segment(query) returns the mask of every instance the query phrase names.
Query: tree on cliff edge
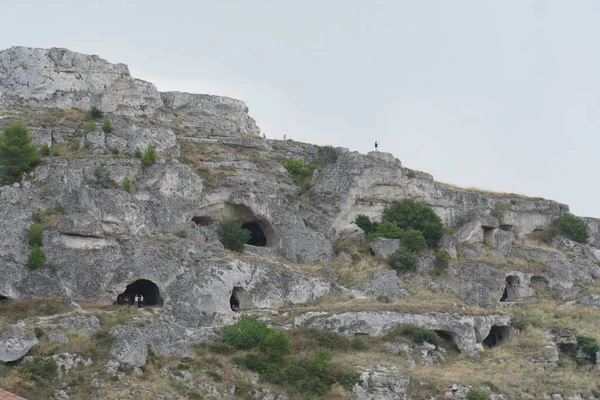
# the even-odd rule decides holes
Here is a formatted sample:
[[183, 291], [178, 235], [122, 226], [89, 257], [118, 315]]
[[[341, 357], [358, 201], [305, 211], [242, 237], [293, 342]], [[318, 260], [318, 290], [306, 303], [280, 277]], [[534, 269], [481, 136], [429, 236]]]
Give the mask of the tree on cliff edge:
[[28, 128], [21, 122], [17, 122], [4, 127], [3, 133], [0, 137], [0, 179], [8, 183], [12, 183], [20, 180], [23, 174], [40, 163], [42, 159], [38, 156], [36, 147], [31, 143], [31, 139]]

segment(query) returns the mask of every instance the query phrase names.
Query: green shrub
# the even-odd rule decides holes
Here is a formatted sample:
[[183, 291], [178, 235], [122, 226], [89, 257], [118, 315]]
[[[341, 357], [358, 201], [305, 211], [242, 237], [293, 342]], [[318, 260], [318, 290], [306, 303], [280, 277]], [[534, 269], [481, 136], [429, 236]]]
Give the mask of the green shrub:
[[260, 345], [260, 349], [267, 355], [269, 359], [274, 360], [281, 360], [290, 353], [291, 346], [291, 342], [286, 332], [282, 330], [278, 329], [270, 329], [270, 331], [264, 338], [264, 339]]
[[378, 224], [377, 222], [373, 221], [371, 221], [369, 217], [361, 214], [362, 215], [358, 215], [354, 222], [358, 227], [362, 229], [365, 234], [368, 235], [375, 232], [377, 230]]
[[110, 175], [107, 169], [103, 166], [100, 166], [95, 169], [94, 173], [95, 177], [98, 181], [106, 181], [110, 180]]
[[0, 134], [0, 179], [9, 183], [13, 183], [21, 179], [23, 174], [40, 163], [41, 159], [37, 153], [37, 149], [31, 142], [32, 140], [27, 127], [21, 122], [17, 122], [4, 127], [2, 136]]
[[435, 261], [436, 267], [441, 268], [446, 268], [450, 262], [451, 258], [445, 251], [439, 250], [435, 252]]
[[38, 269], [44, 266], [45, 262], [45, 256], [41, 248], [37, 245], [32, 247], [28, 256], [28, 262], [27, 264], [29, 268], [33, 270]]
[[416, 176], [415, 172], [411, 170], [410, 169], [407, 173], [407, 177], [410, 179], [414, 179]]
[[401, 325], [389, 332], [384, 336], [384, 340], [395, 340], [399, 336], [407, 337], [415, 343], [418, 344], [422, 344], [425, 342], [438, 346], [441, 346], [444, 341], [435, 331], [423, 328], [419, 326], [413, 325]]
[[115, 146], [111, 149], [111, 153], [114, 155], [119, 155], [120, 153], [120, 152], [119, 148]]
[[589, 357], [590, 357], [593, 363], [596, 364], [598, 360], [596, 355], [600, 350], [600, 343], [596, 339], [582, 336], [578, 336], [576, 339], [578, 344], [584, 353]]
[[400, 272], [406, 272], [413, 271], [417, 269], [419, 259], [416, 255], [403, 248], [400, 248], [390, 255], [387, 260], [388, 264], [394, 269]]
[[90, 109], [88, 117], [91, 119], [99, 119], [103, 118], [103, 112], [95, 106]]
[[89, 133], [89, 132], [93, 132], [96, 128], [96, 123], [92, 121], [90, 121], [84, 125], [84, 130]]
[[312, 340], [316, 342], [318, 346], [326, 348], [332, 350], [344, 351], [349, 350], [352, 346], [352, 342], [346, 337], [336, 332], [311, 328], [308, 332], [307, 337]]
[[126, 176], [123, 181], [123, 188], [126, 192], [131, 193], [131, 182], [129, 178], [129, 177]]
[[30, 226], [30, 228], [28, 232], [28, 242], [29, 246], [37, 246], [41, 247], [42, 246], [42, 242], [43, 228], [39, 223], [35, 222]]
[[586, 244], [589, 237], [588, 227], [586, 223], [581, 219], [572, 214], [568, 213], [561, 216], [556, 219], [552, 222], [552, 226], [558, 229], [562, 234], [568, 238], [573, 240], [579, 243]]
[[142, 158], [142, 153], [140, 149], [138, 148], [137, 147], [134, 153], [134, 156], [137, 158]]
[[404, 231], [401, 235], [402, 246], [409, 251], [416, 254], [419, 253], [427, 248], [427, 243], [424, 236], [420, 231], [412, 229]]
[[490, 399], [490, 395], [488, 391], [484, 389], [478, 388], [471, 388], [467, 394], [467, 399], [470, 400], [488, 400]]
[[108, 134], [112, 133], [112, 126], [109, 120], [107, 119], [105, 119], [103, 123], [103, 124], [102, 128], [104, 132]]
[[222, 329], [222, 342], [239, 349], [251, 349], [259, 346], [269, 333], [270, 330], [266, 323], [257, 320], [243, 315], [234, 325]]
[[237, 220], [225, 218], [218, 221], [216, 227], [216, 231], [219, 238], [224, 247], [230, 250], [242, 253], [245, 249], [244, 246], [251, 237], [251, 233], [247, 230], [242, 228], [240, 223]]
[[378, 225], [376, 231], [368, 236], [369, 239], [373, 239], [378, 237], [391, 238], [401, 238], [405, 232], [395, 224], [391, 222], [383, 222]]
[[142, 161], [143, 166], [148, 167], [154, 165], [156, 161], [156, 152], [154, 147], [153, 146], [149, 146], [146, 150], [143, 156]]
[[301, 161], [294, 159], [284, 161], [283, 165], [286, 169], [294, 181], [298, 183], [303, 181], [308, 178], [312, 176], [313, 168], [304, 164]]
[[74, 152], [79, 150], [80, 148], [80, 141], [78, 138], [74, 138], [70, 140], [69, 141], [69, 149]]
[[40, 154], [43, 156], [49, 156], [50, 154], [50, 147], [46, 142], [40, 149]]
[[320, 164], [324, 166], [336, 163], [338, 159], [340, 154], [340, 150], [329, 145], [324, 146], [318, 146], [317, 156]]
[[47, 360], [36, 358], [37, 359], [21, 362], [16, 368], [19, 373], [28, 377], [29, 379], [39, 383], [47, 382], [52, 380], [56, 377], [58, 370], [56, 362], [53, 359]]
[[426, 205], [409, 199], [405, 199], [392, 204], [384, 210], [381, 221], [394, 223], [399, 228], [403, 230], [413, 229], [421, 232], [430, 248], [436, 247], [443, 234], [443, 225], [441, 219], [431, 208]]
[[92, 147], [93, 143], [89, 140], [86, 139], [84, 142], [84, 149], [88, 150]]

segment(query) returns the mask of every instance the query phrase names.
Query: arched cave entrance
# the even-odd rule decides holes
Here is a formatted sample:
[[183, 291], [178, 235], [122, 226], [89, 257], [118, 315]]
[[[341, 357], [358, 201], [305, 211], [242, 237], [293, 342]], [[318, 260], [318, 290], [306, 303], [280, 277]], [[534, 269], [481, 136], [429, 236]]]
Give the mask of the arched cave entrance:
[[0, 294], [0, 303], [9, 299], [9, 298], [5, 296]]
[[239, 294], [243, 292], [245, 290], [241, 287], [234, 287], [230, 298], [230, 307], [232, 311], [240, 311], [241, 308]]
[[500, 298], [500, 302], [512, 301], [519, 297], [518, 294], [518, 289], [521, 282], [519, 276], [507, 276], [505, 282], [506, 282], [502, 297]]
[[438, 335], [444, 342], [444, 346], [443, 347], [447, 350], [452, 350], [458, 352], [459, 352], [458, 346], [457, 346], [451, 333], [447, 331], [443, 330], [435, 330], [435, 331]]
[[206, 216], [196, 216], [192, 218], [192, 220], [196, 225], [201, 226], [209, 226], [213, 224], [216, 220], [214, 218]]
[[150, 280], [140, 279], [127, 286], [125, 291], [118, 295], [116, 303], [119, 304], [126, 304], [133, 305], [135, 294], [141, 294], [144, 298], [143, 306], [162, 306], [163, 303], [158, 286]]
[[489, 348], [492, 348], [496, 346], [501, 342], [509, 339], [513, 336], [513, 331], [511, 327], [507, 326], [498, 326], [494, 325], [491, 329], [489, 335], [482, 341], [483, 345]]
[[549, 285], [549, 281], [545, 277], [539, 276], [532, 276], [530, 280], [530, 286], [535, 292], [535, 296], [540, 296], [547, 292]]
[[258, 223], [252, 222], [242, 224], [242, 228], [248, 230], [251, 235], [246, 244], [259, 247], [266, 247], [267, 243], [267, 239], [263, 231]]

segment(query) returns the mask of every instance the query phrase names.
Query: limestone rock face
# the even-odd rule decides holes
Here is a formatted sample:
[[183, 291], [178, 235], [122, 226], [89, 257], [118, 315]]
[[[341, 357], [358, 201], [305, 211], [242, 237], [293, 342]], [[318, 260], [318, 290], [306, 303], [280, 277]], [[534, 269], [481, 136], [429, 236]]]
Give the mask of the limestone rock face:
[[358, 290], [366, 294], [374, 296], [381, 296], [393, 298], [396, 297], [404, 297], [409, 295], [409, 293], [400, 279], [399, 279], [395, 270], [380, 270], [373, 273], [370, 281], [365, 284], [358, 287]]
[[376, 256], [386, 259], [397, 250], [401, 247], [402, 244], [400, 239], [393, 239], [380, 237], [374, 239], [370, 241], [370, 245], [371, 249]]
[[0, 361], [5, 362], [10, 362], [18, 360], [25, 356], [31, 348], [39, 342], [33, 333], [26, 330], [18, 326], [14, 325], [7, 328], [0, 333]]
[[0, 52], [0, 105], [22, 105], [67, 108], [81, 108], [88, 109], [95, 106], [106, 112], [118, 112], [129, 115], [143, 115], [147, 108], [161, 107], [163, 103], [159, 93], [153, 84], [132, 78], [125, 64], [112, 64], [96, 56], [92, 56], [76, 53], [62, 48], [41, 49], [22, 47], [13, 47]]
[[61, 218], [58, 223], [56, 229], [62, 234], [86, 237], [104, 238], [104, 232], [101, 224], [99, 220], [90, 215], [83, 214], [79, 215], [73, 215]]
[[142, 333], [138, 328], [132, 326], [116, 325], [108, 332], [117, 339], [111, 349], [111, 356], [121, 363], [123, 363], [138, 367], [145, 365], [148, 354], [147, 345]]
[[360, 384], [356, 384], [352, 390], [356, 400], [398, 400], [407, 399], [406, 394], [407, 389], [410, 379], [400, 376], [397, 368], [388, 369], [380, 366], [376, 368], [372, 368], [362, 372], [360, 376]]
[[59, 326], [63, 327], [63, 328], [73, 332], [94, 333], [101, 329], [100, 323], [97, 317], [93, 316], [89, 317], [89, 318], [83, 315], [68, 317], [61, 318], [58, 322]]

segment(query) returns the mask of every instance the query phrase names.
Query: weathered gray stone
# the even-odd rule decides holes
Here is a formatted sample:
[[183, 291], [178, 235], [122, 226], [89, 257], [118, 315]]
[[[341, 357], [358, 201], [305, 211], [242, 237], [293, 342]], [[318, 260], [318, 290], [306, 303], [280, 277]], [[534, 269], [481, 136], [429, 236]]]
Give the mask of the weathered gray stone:
[[409, 293], [406, 289], [402, 281], [399, 279], [395, 270], [379, 270], [374, 272], [369, 282], [358, 287], [357, 290], [369, 295], [376, 296], [381, 296], [393, 298], [396, 297], [402, 297], [409, 296]]
[[381, 400], [406, 399], [407, 389], [409, 383], [409, 379], [404, 377], [398, 376], [399, 371], [395, 369], [390, 370], [381, 366], [367, 370], [360, 374], [360, 384], [356, 384], [352, 390], [356, 400]]
[[111, 356], [119, 362], [139, 367], [145, 365], [148, 354], [148, 349], [146, 341], [141, 331], [137, 327], [131, 326], [117, 325], [110, 329], [109, 333], [117, 339], [111, 349]]
[[72, 215], [66, 216], [60, 219], [56, 227], [57, 230], [63, 234], [87, 237], [104, 238], [104, 233], [101, 222], [90, 214], [79, 214], [77, 215]]
[[393, 239], [380, 237], [374, 239], [370, 241], [370, 245], [371, 249], [376, 256], [386, 259], [397, 250], [401, 247], [401, 239]]
[[54, 330], [48, 334], [48, 340], [49, 342], [58, 343], [68, 343], [69, 339], [67, 335], [63, 332], [62, 331]]
[[14, 325], [5, 329], [0, 332], [0, 361], [6, 362], [10, 362], [18, 360], [25, 356], [31, 348], [38, 343], [38, 341], [34, 334], [19, 326]]
[[100, 323], [97, 317], [93, 316], [87, 317], [89, 316], [79, 315], [78, 316], [66, 317], [61, 318], [58, 322], [59, 326], [60, 326], [67, 330], [72, 332], [93, 333], [98, 332], [101, 328]]
[[579, 304], [580, 303], [589, 308], [600, 309], [600, 294], [591, 294], [578, 299]]

